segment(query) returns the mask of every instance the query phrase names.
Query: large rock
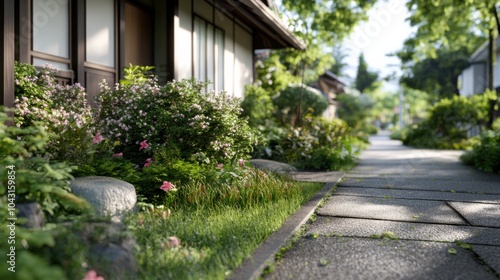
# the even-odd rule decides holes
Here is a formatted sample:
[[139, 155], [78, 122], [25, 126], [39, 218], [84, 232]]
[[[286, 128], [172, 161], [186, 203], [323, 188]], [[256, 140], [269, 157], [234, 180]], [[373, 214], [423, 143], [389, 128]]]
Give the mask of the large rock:
[[74, 194], [87, 200], [93, 207], [98, 216], [111, 216], [111, 220], [114, 222], [119, 222], [129, 211], [133, 210], [137, 200], [134, 186], [127, 182], [114, 178], [99, 176], [88, 176], [74, 179], [71, 183], [70, 186]]
[[252, 159], [248, 162], [250, 162], [252, 166], [258, 169], [277, 173], [282, 174], [291, 174], [297, 171], [298, 170], [294, 167], [288, 164], [280, 162], [270, 160], [262, 159]]
[[26, 203], [20, 203], [16, 205], [17, 210], [18, 208], [18, 213], [17, 218], [25, 218], [26, 222], [22, 225], [23, 227], [32, 228], [38, 229], [44, 227], [44, 216], [39, 203], [37, 202], [30, 202]]
[[128, 231], [126, 226], [122, 223], [98, 222], [86, 222], [82, 224], [68, 223], [66, 226], [71, 229], [71, 232], [78, 237], [75, 242], [81, 242], [80, 245], [86, 247], [87, 269], [96, 271], [98, 275], [102, 276], [107, 280], [120, 279], [118, 280], [138, 279], [140, 267], [135, 256], [138, 248], [136, 241], [132, 232]]

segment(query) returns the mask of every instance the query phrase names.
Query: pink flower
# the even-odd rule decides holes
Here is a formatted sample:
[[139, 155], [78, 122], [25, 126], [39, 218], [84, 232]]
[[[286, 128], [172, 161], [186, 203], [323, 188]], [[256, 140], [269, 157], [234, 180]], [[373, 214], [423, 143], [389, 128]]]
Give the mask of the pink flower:
[[166, 181], [165, 180], [160, 188], [162, 190], [166, 192], [167, 192], [175, 188], [175, 185], [170, 182]]
[[123, 153], [116, 153], [112, 155], [114, 156], [112, 157], [123, 157]]
[[245, 160], [241, 159], [239, 159], [238, 162], [241, 167], [244, 167], [245, 165]]
[[152, 160], [153, 159], [149, 158], [147, 159], [146, 160], [146, 161], [144, 165], [144, 167], [149, 167], [152, 162]]
[[222, 170], [224, 165], [221, 163], [216, 166], [217, 169], [221, 169]]
[[168, 247], [171, 248], [176, 248], [180, 246], [180, 241], [177, 237], [173, 236], [172, 236], [168, 238]]
[[140, 142], [140, 146], [139, 150], [145, 149], [149, 148], [149, 143], [148, 145], [146, 141], [148, 140], [143, 140], [145, 141]]
[[105, 279], [101, 276], [97, 276], [97, 273], [93, 270], [89, 270], [91, 271], [88, 271], [83, 280], [103, 280]]
[[98, 132], [93, 138], [92, 142], [93, 144], [97, 144], [101, 142], [102, 140], [103, 142], [103, 138]]

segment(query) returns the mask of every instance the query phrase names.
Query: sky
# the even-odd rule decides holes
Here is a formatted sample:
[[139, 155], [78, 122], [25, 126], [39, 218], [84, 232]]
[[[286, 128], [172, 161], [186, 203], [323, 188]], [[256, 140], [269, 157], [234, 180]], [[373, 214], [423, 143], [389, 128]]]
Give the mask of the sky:
[[[390, 57], [386, 55], [400, 50], [403, 46], [403, 42], [412, 34], [413, 30], [405, 20], [409, 15], [403, 0], [379, 0], [372, 9], [368, 12], [369, 20], [361, 23], [356, 27], [350, 37], [344, 42], [343, 47], [348, 55], [345, 62], [349, 65], [346, 69], [346, 72], [349, 77], [354, 78], [356, 74], [359, 54], [363, 52], [370, 70], [379, 72], [381, 77], [387, 76], [394, 72], [399, 76], [401, 75], [400, 66], [400, 60], [396, 57]], [[385, 90], [396, 91], [398, 87], [396, 82], [392, 82], [384, 87]]]

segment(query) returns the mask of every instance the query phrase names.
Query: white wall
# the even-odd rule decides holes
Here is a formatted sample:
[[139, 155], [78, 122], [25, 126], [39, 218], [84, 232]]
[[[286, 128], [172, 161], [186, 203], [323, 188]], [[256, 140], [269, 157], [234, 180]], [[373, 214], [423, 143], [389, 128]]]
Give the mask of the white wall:
[[[469, 96], [475, 94], [483, 93], [487, 86], [487, 77], [486, 68], [485, 64], [481, 63], [476, 63], [478, 64], [473, 64], [464, 70], [462, 72], [459, 78], [460, 86], [459, 93], [463, 96]], [[498, 71], [496, 66], [494, 71], [497, 71], [493, 74], [496, 76], [500, 73], [500, 67]], [[500, 78], [498, 81], [500, 82]]]
[[179, 1], [179, 16], [175, 20], [175, 72], [174, 76], [176, 80], [192, 77], [194, 74], [192, 64], [192, 42], [193, 38], [192, 33], [193, 29], [192, 22], [192, 11], [198, 16], [213, 24], [224, 31], [224, 90], [230, 95], [237, 97], [243, 97], [245, 85], [253, 82], [253, 37], [250, 29], [242, 23], [236, 23], [230, 14], [226, 14], [215, 8], [204, 0], [194, 0], [194, 6], [191, 8], [191, 1]]
[[217, 10], [216, 9], [215, 25], [223, 30], [225, 34], [224, 47], [224, 90], [230, 94], [234, 94], [234, 68], [235, 64], [234, 49], [234, 43], [233, 39], [234, 33], [234, 24], [233, 20], [223, 13]]
[[471, 66], [464, 70], [463, 70], [459, 78], [460, 86], [460, 90], [459, 88], [460, 95], [465, 96], [469, 96], [473, 94], [473, 90], [474, 86], [473, 82], [474, 82], [474, 76], [473, 66]]
[[234, 54], [235, 52], [234, 73], [234, 88], [233, 97], [244, 97], [244, 88], [246, 84], [251, 84], [253, 81], [253, 46], [252, 35], [246, 30], [238, 25], [235, 25], [235, 47]]
[[174, 78], [176, 80], [180, 80], [192, 77], [193, 73], [192, 66], [192, 24], [191, 1], [179, 1], [179, 7], [178, 12], [179, 16], [174, 18], [174, 29], [175, 27], [174, 42], [175, 47], [174, 54], [175, 69]]
[[497, 47], [496, 57], [496, 61], [495, 61], [493, 69], [494, 69], [494, 82], [493, 80], [494, 86], [495, 88], [499, 86], [500, 86], [500, 64], [498, 61], [499, 58], [500, 60], [500, 52]]

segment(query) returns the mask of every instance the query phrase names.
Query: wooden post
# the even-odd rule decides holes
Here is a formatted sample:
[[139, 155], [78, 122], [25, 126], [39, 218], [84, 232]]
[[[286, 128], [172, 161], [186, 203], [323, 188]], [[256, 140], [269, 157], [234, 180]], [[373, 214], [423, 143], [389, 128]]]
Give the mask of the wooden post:
[[0, 6], [3, 6], [0, 12], [0, 20], [1, 24], [0, 31], [0, 44], [2, 52], [0, 56], [0, 105], [8, 107], [13, 107], [14, 103], [14, 69], [15, 47], [15, 0], [4, 0]]

